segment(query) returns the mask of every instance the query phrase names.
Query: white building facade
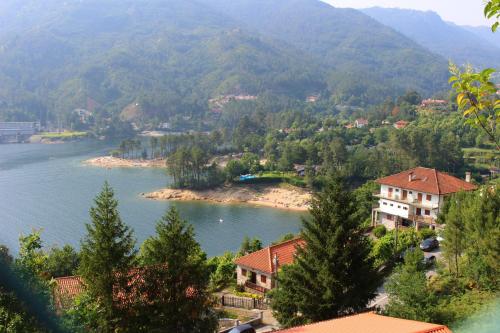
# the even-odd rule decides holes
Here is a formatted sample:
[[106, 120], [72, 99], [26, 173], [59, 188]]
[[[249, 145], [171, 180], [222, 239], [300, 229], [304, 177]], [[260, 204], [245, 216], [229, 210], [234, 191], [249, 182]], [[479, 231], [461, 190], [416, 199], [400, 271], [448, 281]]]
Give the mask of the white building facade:
[[477, 187], [470, 183], [470, 174], [468, 174], [465, 181], [433, 169], [423, 168], [416, 168], [394, 175], [376, 180], [380, 185], [380, 191], [373, 195], [378, 199], [378, 205], [372, 209], [372, 225], [375, 226], [381, 224], [389, 229], [393, 229], [399, 226], [420, 228], [421, 227], [429, 227], [434, 229], [437, 225], [437, 218], [444, 204], [445, 197], [456, 192], [463, 191], [473, 190]]

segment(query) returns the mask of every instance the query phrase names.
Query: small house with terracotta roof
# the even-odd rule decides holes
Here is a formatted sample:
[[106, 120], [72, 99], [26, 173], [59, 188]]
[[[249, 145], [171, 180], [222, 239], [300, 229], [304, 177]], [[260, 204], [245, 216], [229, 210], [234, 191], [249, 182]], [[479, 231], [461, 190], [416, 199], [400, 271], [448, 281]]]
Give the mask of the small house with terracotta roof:
[[[126, 274], [126, 280], [127, 288], [123, 289], [117, 286], [114, 288], [115, 298], [121, 306], [127, 306], [134, 303], [138, 298], [147, 303], [152, 303], [160, 297], [162, 297], [162, 293], [155, 291], [147, 291], [147, 284], [153, 282], [160, 287], [162, 283], [158, 278], [158, 272], [168, 269], [166, 265], [152, 265], [133, 268]], [[78, 296], [87, 290], [83, 278], [80, 276], [63, 277], [55, 278], [52, 292], [56, 310], [60, 312], [71, 307]], [[189, 286], [186, 290], [186, 297], [196, 297], [197, 291], [193, 288]]]
[[356, 128], [362, 128], [366, 127], [369, 123], [367, 119], [363, 118], [359, 118], [357, 119], [356, 119], [354, 124]]
[[84, 285], [83, 280], [80, 276], [71, 276], [67, 277], [54, 278], [55, 282], [53, 290], [53, 294], [54, 304], [57, 311], [61, 311], [68, 308], [72, 306], [74, 301], [85, 289]]
[[280, 267], [293, 263], [297, 247], [303, 246], [304, 242], [301, 238], [296, 238], [291, 240], [276, 244], [238, 258], [235, 260], [237, 277], [237, 283], [244, 286], [248, 291], [263, 294], [275, 287], [275, 277]]
[[437, 111], [444, 111], [447, 109], [448, 105], [448, 101], [444, 100], [430, 99], [426, 99], [421, 102], [420, 108]]
[[275, 332], [284, 333], [372, 333], [453, 333], [447, 326], [397, 318], [379, 315], [374, 313], [364, 313], [331, 320], [324, 321], [306, 325], [282, 330]]
[[389, 229], [393, 229], [399, 226], [414, 227], [417, 229], [422, 226], [435, 228], [438, 215], [444, 204], [445, 197], [457, 192], [474, 190], [478, 187], [471, 183], [471, 175], [467, 172], [465, 180], [460, 179], [443, 172], [433, 169], [421, 167], [418, 167], [393, 175], [381, 178], [375, 181], [380, 185], [380, 192], [374, 195], [379, 199], [378, 206], [372, 210], [372, 225], [383, 224]]
[[407, 125], [408, 127], [409, 122], [404, 120], [400, 120], [393, 124], [394, 128], [398, 129], [402, 129], [406, 127]]

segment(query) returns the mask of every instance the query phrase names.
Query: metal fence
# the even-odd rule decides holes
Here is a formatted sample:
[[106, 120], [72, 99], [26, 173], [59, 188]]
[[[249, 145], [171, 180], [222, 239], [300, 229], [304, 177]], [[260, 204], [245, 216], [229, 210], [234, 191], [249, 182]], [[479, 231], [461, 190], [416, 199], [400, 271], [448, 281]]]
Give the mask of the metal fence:
[[222, 295], [219, 299], [219, 305], [226, 306], [247, 309], [255, 309], [264, 310], [268, 309], [267, 302], [263, 299], [240, 297], [232, 295]]

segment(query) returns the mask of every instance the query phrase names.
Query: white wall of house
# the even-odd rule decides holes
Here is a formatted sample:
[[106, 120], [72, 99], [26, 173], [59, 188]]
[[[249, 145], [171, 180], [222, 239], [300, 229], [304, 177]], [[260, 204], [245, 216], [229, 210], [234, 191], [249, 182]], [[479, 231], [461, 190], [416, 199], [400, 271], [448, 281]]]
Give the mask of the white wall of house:
[[[380, 213], [379, 215], [380, 223], [386, 227], [386, 229], [391, 230], [395, 229], [395, 225], [396, 217], [388, 214], [384, 213]], [[390, 218], [389, 220], [390, 216], [392, 216], [391, 220]]]
[[[245, 267], [237, 266], [237, 282], [239, 285], [243, 285], [248, 280], [250, 280], [247, 274], [252, 271], [256, 273], [256, 285], [263, 287], [267, 289], [272, 289], [272, 276], [268, 274], [255, 270]], [[265, 278], [265, 283], [263, 280], [263, 275]]]
[[410, 211], [410, 205], [406, 204], [404, 204], [394, 201], [384, 199], [380, 199], [379, 202], [380, 210], [385, 213], [393, 215], [396, 215], [404, 218], [408, 218]]
[[[417, 211], [415, 206], [414, 208], [411, 203], [418, 202], [418, 198], [419, 192], [422, 196], [421, 206], [423, 205], [420, 215], [430, 217], [436, 219], [439, 211], [442, 207], [444, 200], [444, 196], [412, 190], [407, 190], [407, 197], [405, 201], [409, 203], [407, 204], [399, 203], [395, 201], [391, 201], [390, 199], [379, 199], [380, 210], [391, 215], [396, 215], [404, 218], [408, 218], [409, 214], [416, 215]], [[403, 200], [403, 190], [406, 189], [385, 185], [381, 185], [380, 192], [384, 198], [389, 198], [389, 194], [391, 193], [391, 198], [398, 200]], [[425, 215], [425, 210], [429, 210], [429, 215]], [[392, 187], [392, 193], [388, 190]], [[439, 207], [438, 209], [432, 208], [434, 207]]]

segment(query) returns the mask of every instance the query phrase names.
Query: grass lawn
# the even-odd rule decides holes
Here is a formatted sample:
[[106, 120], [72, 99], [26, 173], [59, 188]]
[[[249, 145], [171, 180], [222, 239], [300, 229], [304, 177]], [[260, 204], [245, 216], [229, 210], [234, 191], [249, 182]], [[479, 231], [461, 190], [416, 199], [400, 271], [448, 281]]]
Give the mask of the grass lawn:
[[52, 139], [61, 139], [74, 138], [87, 136], [87, 132], [70, 131], [67, 131], [59, 133], [53, 132], [44, 132], [40, 133], [41, 138]]
[[301, 187], [305, 187], [306, 185], [305, 181], [303, 177], [299, 177], [295, 172], [285, 172], [271, 171], [268, 171], [257, 174], [255, 179], [260, 183], [262, 182], [265, 183], [267, 179], [270, 182], [280, 182], [287, 183], [292, 185]]

